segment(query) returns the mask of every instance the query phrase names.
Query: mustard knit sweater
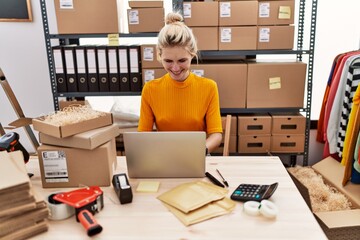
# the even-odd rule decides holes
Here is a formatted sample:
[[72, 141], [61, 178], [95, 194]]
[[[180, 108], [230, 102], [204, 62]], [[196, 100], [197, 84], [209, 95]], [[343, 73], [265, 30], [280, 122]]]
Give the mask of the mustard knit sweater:
[[204, 131], [208, 134], [218, 132], [222, 133], [222, 126], [220, 112], [218, 89], [215, 81], [190, 73], [187, 79], [181, 83], [174, 80], [167, 74], [160, 78], [151, 81], [145, 84], [142, 91], [140, 117], [138, 131], [152, 131], [154, 124], [158, 131]]

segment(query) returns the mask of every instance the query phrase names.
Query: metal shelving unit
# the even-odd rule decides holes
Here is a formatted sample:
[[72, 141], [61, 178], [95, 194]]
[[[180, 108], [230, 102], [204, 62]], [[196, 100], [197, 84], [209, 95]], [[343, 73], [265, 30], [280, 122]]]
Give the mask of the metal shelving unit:
[[[297, 61], [302, 61], [304, 55], [308, 56], [307, 68], [306, 91], [306, 104], [304, 108], [287, 108], [243, 109], [221, 109], [222, 114], [262, 113], [267, 112], [305, 112], [306, 122], [305, 141], [304, 152], [289, 154], [292, 162], [296, 161], [296, 155], [303, 154], [303, 165], [308, 165], [309, 138], [310, 134], [310, 124], [311, 104], [313, 72], [315, 41], [316, 20], [317, 10], [317, 4], [318, 0], [311, 0], [311, 10], [309, 44], [309, 48], [304, 48], [304, 30], [305, 20], [306, 0], [300, 0], [299, 5], [298, 17], [297, 48], [293, 50], [248, 50], [244, 51], [240, 50], [214, 51], [202, 51], [198, 54], [201, 60], [230, 60], [249, 56], [253, 57], [257, 55], [280, 55], [285, 54], [296, 55]], [[141, 92], [83, 92], [57, 93], [54, 69], [54, 63], [52, 53], [51, 39], [58, 39], [64, 42], [68, 42], [74, 39], [85, 38], [96, 38], [107, 37], [107, 34], [50, 34], [45, 0], [40, 0], [41, 9], [49, 68], [51, 86], [55, 110], [59, 109], [58, 97], [66, 97], [70, 98], [90, 96], [118, 96], [141, 95]], [[135, 34], [119, 33], [119, 37], [156, 37], [158, 33], [139, 33]], [[173, 0], [173, 9], [182, 12], [183, 0]]]

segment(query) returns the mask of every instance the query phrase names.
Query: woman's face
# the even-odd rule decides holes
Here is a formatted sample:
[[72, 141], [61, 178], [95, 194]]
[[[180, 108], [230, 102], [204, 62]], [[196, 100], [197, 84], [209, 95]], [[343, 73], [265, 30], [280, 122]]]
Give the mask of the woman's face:
[[163, 66], [166, 71], [170, 74], [171, 78], [177, 81], [183, 81], [187, 78], [189, 74], [192, 57], [188, 51], [184, 48], [182, 47], [167, 47], [169, 48], [164, 48], [162, 49], [161, 60]]

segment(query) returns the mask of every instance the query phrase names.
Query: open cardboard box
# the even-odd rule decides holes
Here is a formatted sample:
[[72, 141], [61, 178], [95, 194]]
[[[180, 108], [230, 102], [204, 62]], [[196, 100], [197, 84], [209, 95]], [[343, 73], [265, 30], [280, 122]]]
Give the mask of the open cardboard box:
[[[327, 236], [330, 240], [347, 239], [360, 239], [360, 185], [349, 182], [346, 186], [342, 186], [342, 181], [344, 173], [344, 167], [337, 161], [331, 157], [328, 157], [313, 165], [312, 168], [323, 177], [325, 183], [334, 187], [343, 194], [348, 197], [349, 201], [352, 203], [353, 209], [341, 211], [321, 212], [314, 213], [317, 220]], [[311, 204], [308, 190], [296, 177], [289, 173], [300, 192], [311, 209]]]

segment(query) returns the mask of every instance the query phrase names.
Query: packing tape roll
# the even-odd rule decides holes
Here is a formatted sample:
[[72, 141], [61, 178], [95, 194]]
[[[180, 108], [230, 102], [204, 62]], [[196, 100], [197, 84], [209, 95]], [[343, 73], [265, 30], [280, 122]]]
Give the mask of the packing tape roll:
[[272, 202], [268, 200], [262, 200], [259, 207], [259, 210], [262, 215], [268, 218], [275, 218], [278, 214], [278, 209], [276, 205]]
[[246, 203], [245, 201], [243, 208], [245, 213], [252, 216], [256, 216], [260, 215], [260, 213], [259, 209], [260, 203], [255, 201], [247, 201]]
[[75, 210], [73, 207], [58, 201], [52, 198], [59, 193], [53, 193], [47, 197], [47, 203], [49, 211], [49, 217], [47, 217], [51, 220], [62, 220], [70, 217], [75, 214]]
[[278, 209], [276, 205], [270, 201], [268, 200], [262, 200], [261, 202], [253, 201], [249, 201], [245, 202], [243, 208], [245, 213], [252, 216], [257, 216], [261, 214], [262, 215], [265, 217], [270, 218], [275, 218], [278, 214]]

